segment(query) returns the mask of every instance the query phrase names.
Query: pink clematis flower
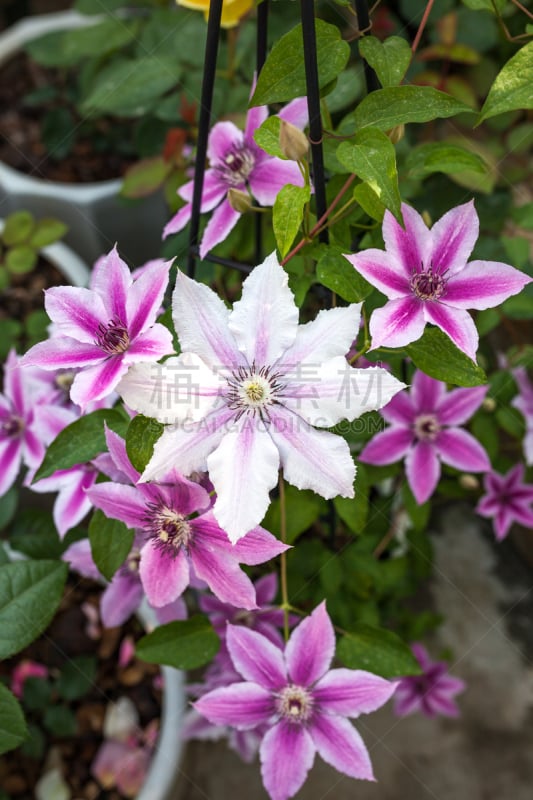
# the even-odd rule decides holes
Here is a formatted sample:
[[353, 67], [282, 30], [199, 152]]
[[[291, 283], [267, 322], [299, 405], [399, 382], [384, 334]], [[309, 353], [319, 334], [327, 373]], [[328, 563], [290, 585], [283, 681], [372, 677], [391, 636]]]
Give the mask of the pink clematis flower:
[[420, 712], [429, 718], [439, 715], [454, 717], [459, 716], [459, 710], [454, 700], [455, 695], [465, 690], [466, 686], [463, 680], [449, 676], [447, 663], [432, 661], [425, 647], [418, 643], [412, 644], [412, 650], [423, 671], [421, 675], [405, 677], [399, 683], [394, 698], [394, 711], [399, 716], [406, 716], [415, 712]]
[[374, 780], [368, 752], [359, 734], [346, 718], [374, 711], [383, 705], [395, 691], [396, 684], [365, 671], [342, 669], [329, 669], [335, 650], [335, 634], [323, 602], [313, 613], [295, 628], [283, 652], [262, 635], [243, 627], [229, 626], [227, 637], [228, 646], [235, 668], [245, 680], [204, 694], [193, 706], [214, 724], [229, 725], [241, 730], [253, 729], [262, 724], [268, 728], [260, 747], [263, 783], [272, 800], [287, 800], [301, 788], [312, 765], [316, 750], [325, 761], [341, 772], [355, 778]]
[[404, 230], [389, 211], [385, 212], [383, 227], [385, 250], [369, 249], [346, 257], [366, 280], [381, 291], [389, 300], [384, 307], [373, 312], [370, 322], [373, 349], [383, 346], [402, 347], [420, 338], [428, 321], [445, 332], [458, 348], [475, 360], [479, 337], [473, 321], [466, 309], [486, 309], [496, 306], [531, 282], [532, 278], [504, 263], [477, 260], [467, 263], [479, 233], [479, 220], [472, 201], [449, 211], [428, 230], [419, 212], [402, 203]]
[[521, 367], [514, 370], [513, 373], [519, 388], [519, 395], [513, 399], [511, 405], [519, 410], [524, 417], [526, 428], [526, 433], [523, 442], [523, 447], [526, 464], [533, 465], [533, 385], [529, 379], [525, 368]]
[[344, 418], [352, 420], [366, 411], [381, 407], [404, 386], [384, 369], [376, 368], [352, 369], [344, 359], [359, 325], [360, 305], [321, 311], [314, 321], [298, 327], [298, 310], [285, 273], [273, 253], [245, 279], [241, 299], [230, 312], [213, 290], [179, 273], [173, 299], [174, 320], [183, 354], [160, 365], [138, 365], [130, 370], [118, 388], [128, 406], [146, 415], [175, 424], [167, 428], [155, 445], [154, 452], [141, 480], [160, 480], [172, 467], [187, 475], [207, 468], [217, 494], [213, 514], [232, 541], [237, 541], [261, 521], [269, 504], [269, 492], [277, 483], [280, 463], [289, 482], [301, 489], [312, 489], [326, 498], [342, 495], [352, 498], [355, 468], [347, 442], [341, 437], [314, 427], [331, 427]]
[[33, 473], [29, 475], [25, 482], [31, 490], [40, 493], [46, 493], [57, 492], [53, 510], [53, 519], [60, 538], [64, 538], [68, 530], [76, 526], [91, 511], [92, 505], [86, 493], [89, 488], [95, 483], [99, 473], [95, 466], [89, 463], [75, 466], [65, 470], [56, 471], [54, 474], [31, 484]]
[[[264, 563], [288, 548], [264, 529], [256, 528], [237, 546], [233, 547], [213, 517], [210, 497], [203, 487], [172, 471], [169, 476], [169, 483], [164, 485], [144, 484], [133, 486], [110, 483], [98, 484], [87, 492], [93, 504], [111, 518], [122, 520], [131, 528], [144, 530], [147, 540], [140, 550], [139, 575], [149, 602], [156, 607], [164, 606], [176, 600], [190, 583], [191, 566], [196, 576], [207, 583], [209, 587], [220, 600], [245, 609], [256, 609], [256, 597], [253, 584], [239, 567], [239, 562], [250, 565]], [[127, 474], [133, 484], [137, 483], [140, 477], [127, 458], [124, 441], [111, 431], [107, 431], [107, 442], [110, 453], [118, 469]]]
[[5, 495], [16, 479], [22, 464], [33, 470], [37, 468], [43, 459], [46, 447], [58, 434], [62, 429], [75, 419], [75, 413], [64, 408], [57, 407], [39, 379], [39, 370], [23, 368], [20, 357], [12, 350], [7, 357], [4, 367], [4, 394], [0, 394], [0, 496]]
[[27, 659], [23, 659], [13, 668], [11, 676], [11, 690], [17, 698], [22, 699], [24, 691], [24, 684], [28, 678], [39, 678], [43, 679], [48, 677], [49, 672], [46, 666], [38, 662]]
[[407, 480], [418, 503], [424, 503], [431, 496], [439, 481], [441, 469], [441, 461], [457, 469], [473, 472], [484, 472], [491, 469], [490, 461], [486, 452], [473, 436], [458, 426], [465, 423], [481, 405], [488, 387], [462, 388], [447, 392], [445, 384], [417, 371], [414, 376], [411, 393], [404, 392], [394, 398], [380, 413], [391, 426], [378, 434], [365, 446], [360, 456], [361, 461], [376, 465], [390, 464], [405, 457]]
[[139, 361], [156, 360], [162, 356], [173, 352], [172, 337], [168, 329], [155, 321], [168, 281], [170, 263], [156, 262], [134, 281], [127, 266], [114, 248], [106, 258], [97, 262], [91, 280], [91, 289], [68, 287], [57, 287], [45, 291], [45, 309], [55, 325], [55, 335], [31, 348], [22, 359], [23, 364], [36, 365], [48, 370], [83, 368], [75, 375], [71, 388], [71, 400], [85, 410], [89, 403], [100, 400], [110, 395], [131, 364]]
[[[202, 258], [217, 244], [225, 239], [236, 224], [241, 214], [233, 208], [228, 199], [228, 190], [233, 189], [245, 192], [249, 190], [261, 206], [272, 206], [279, 191], [287, 184], [305, 185], [297, 162], [270, 156], [257, 146], [253, 137], [254, 131], [269, 117], [266, 105], [250, 109], [247, 115], [244, 133], [229, 121], [218, 122], [210, 132], [207, 153], [210, 165], [205, 173], [201, 207], [201, 212], [214, 211], [204, 232], [199, 251]], [[163, 237], [181, 231], [191, 218], [193, 188], [194, 182], [190, 181], [179, 189], [178, 194], [188, 203], [169, 221], [164, 230]], [[300, 128], [305, 126], [308, 120], [307, 101], [304, 97], [293, 101], [280, 111], [278, 116]]]
[[493, 520], [494, 527], [497, 540], [500, 541], [506, 537], [513, 523], [516, 522], [528, 528], [533, 528], [533, 485], [524, 483], [524, 468], [523, 464], [518, 464], [504, 475], [493, 472], [486, 475], [484, 485], [486, 493], [479, 502], [476, 508], [478, 514]]

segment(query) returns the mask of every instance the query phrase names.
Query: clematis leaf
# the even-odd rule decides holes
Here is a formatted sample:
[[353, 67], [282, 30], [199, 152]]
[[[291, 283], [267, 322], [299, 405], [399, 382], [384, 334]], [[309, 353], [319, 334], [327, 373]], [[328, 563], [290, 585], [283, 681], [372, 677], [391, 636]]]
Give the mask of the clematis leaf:
[[305, 205], [310, 199], [310, 190], [308, 186], [300, 187], [292, 184], [288, 184], [281, 189], [276, 198], [273, 208], [273, 227], [277, 245], [283, 259], [288, 252], [297, 234], [303, 219]]
[[483, 174], [488, 171], [488, 166], [481, 156], [459, 145], [441, 142], [427, 142], [412, 149], [405, 162], [411, 177], [419, 178], [435, 172], [451, 174], [468, 170]]
[[27, 731], [24, 716], [21, 708], [18, 702], [11, 692], [0, 682], [0, 754], [4, 753], [17, 747], [24, 741], [27, 735]]
[[343, 255], [340, 250], [336, 251], [333, 247], [329, 247], [319, 260], [317, 264], [317, 279], [325, 286], [345, 300], [350, 303], [360, 302], [373, 291], [373, 287], [356, 271]]
[[[254, 94], [250, 102], [251, 106], [287, 101], [305, 95], [307, 91], [302, 43], [302, 28], [300, 24], [279, 39], [273, 47], [260, 73]], [[333, 82], [346, 65], [350, 54], [349, 44], [342, 40], [338, 27], [316, 18], [315, 22], [318, 62], [319, 86], [324, 89], [329, 83], [333, 86]]]
[[368, 671], [386, 678], [421, 674], [421, 668], [408, 646], [393, 632], [361, 623], [355, 623], [348, 634], [344, 635], [337, 645], [336, 655], [344, 665], [352, 669], [360, 669]]
[[350, 172], [354, 173], [369, 185], [379, 199], [393, 214], [400, 223], [402, 222], [401, 207], [401, 199], [399, 191], [395, 149], [389, 138], [380, 130], [370, 128], [357, 132], [353, 140], [341, 143], [337, 149], [337, 158]]
[[175, 621], [159, 626], [156, 630], [140, 639], [136, 647], [136, 656], [149, 663], [164, 664], [180, 669], [195, 669], [211, 661], [218, 651], [220, 646], [220, 641], [207, 617], [196, 615], [184, 621]]
[[10, 563], [0, 567], [0, 659], [7, 658], [23, 649], [43, 632], [50, 622], [61, 600], [68, 570], [68, 565], [60, 561], [42, 560]]
[[55, 471], [66, 469], [79, 464], [85, 464], [107, 449], [105, 438], [104, 423], [119, 435], [124, 436], [128, 425], [128, 419], [116, 409], [99, 409], [84, 416], [69, 425], [61, 431], [48, 448], [44, 458], [35, 475], [34, 482], [52, 475]]
[[146, 467], [152, 456], [155, 444], [161, 435], [164, 429], [164, 425], [155, 420], [139, 414], [131, 421], [126, 434], [126, 451], [129, 459], [133, 466], [138, 472], [142, 473]]
[[134, 531], [130, 529], [121, 521], [107, 518], [98, 508], [93, 514], [89, 526], [89, 536], [92, 557], [99, 570], [106, 579], [110, 580], [126, 559], [132, 547], [134, 536]]
[[280, 141], [281, 117], [274, 115], [267, 118], [264, 122], [254, 133], [254, 139], [257, 145], [263, 149], [267, 153], [272, 156], [284, 159], [286, 158], [281, 150]]
[[427, 328], [421, 338], [406, 347], [407, 353], [417, 367], [429, 376], [445, 382], [465, 387], [479, 386], [487, 383], [487, 377], [484, 371], [473, 361], [455, 346], [448, 336], [437, 327]]
[[502, 113], [518, 109], [533, 109], [533, 94], [531, 90], [533, 79], [533, 42], [529, 42], [520, 49], [503, 67], [495, 79], [479, 115], [477, 124], [487, 119]]
[[364, 36], [359, 43], [359, 53], [375, 71], [383, 87], [398, 86], [405, 75], [411, 61], [412, 56], [411, 49], [407, 41], [397, 36], [390, 36], [383, 42], [373, 36]]

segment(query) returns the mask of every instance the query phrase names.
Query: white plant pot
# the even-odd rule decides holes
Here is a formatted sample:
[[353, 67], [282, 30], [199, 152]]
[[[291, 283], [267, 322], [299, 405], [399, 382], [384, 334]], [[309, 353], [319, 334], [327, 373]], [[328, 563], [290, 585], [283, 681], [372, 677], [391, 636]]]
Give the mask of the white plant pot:
[[[4, 214], [24, 208], [39, 216], [54, 216], [66, 223], [70, 228], [64, 240], [91, 266], [101, 254], [108, 252], [118, 241], [120, 251], [131, 264], [137, 267], [160, 254], [162, 228], [169, 217], [162, 194], [157, 193], [138, 203], [125, 203], [118, 195], [121, 184], [120, 179], [81, 184], [55, 182], [42, 179], [37, 175], [25, 175], [0, 162], [0, 205]], [[0, 67], [17, 53], [26, 43], [47, 33], [94, 24], [100, 18], [84, 16], [73, 11], [66, 11], [37, 16], [23, 20], [0, 35]]]

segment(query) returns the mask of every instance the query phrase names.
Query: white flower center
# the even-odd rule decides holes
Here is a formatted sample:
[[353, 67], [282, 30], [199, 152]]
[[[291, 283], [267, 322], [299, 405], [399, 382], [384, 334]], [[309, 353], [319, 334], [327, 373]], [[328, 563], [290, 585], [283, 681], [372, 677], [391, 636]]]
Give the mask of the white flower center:
[[169, 555], [175, 557], [182, 546], [186, 547], [191, 537], [191, 528], [189, 523], [183, 515], [160, 502], [147, 505], [148, 511], [145, 516], [145, 530], [154, 541], [155, 545]]
[[272, 372], [270, 367], [263, 367], [258, 369], [253, 366], [249, 368], [242, 367], [237, 371], [232, 373], [231, 377], [227, 379], [228, 387], [226, 395], [226, 399], [229, 407], [237, 411], [237, 419], [244, 413], [268, 417], [269, 406], [279, 402], [278, 398], [284, 387], [280, 380], [280, 374]]
[[417, 438], [423, 441], [434, 441], [441, 429], [438, 419], [435, 415], [427, 414], [425, 415], [421, 415], [416, 418], [414, 424], [414, 431]]
[[222, 177], [229, 187], [233, 187], [241, 185], [246, 182], [255, 165], [255, 158], [251, 150], [243, 146], [244, 147], [234, 147], [226, 154], [223, 161], [217, 165]]
[[96, 344], [109, 355], [116, 355], [124, 352], [128, 349], [130, 342], [128, 331], [124, 323], [117, 318], [110, 320], [107, 325], [101, 323], [98, 327], [96, 339]]
[[422, 300], [435, 300], [440, 298], [445, 292], [447, 283], [444, 275], [434, 270], [431, 266], [426, 270], [415, 272], [412, 276], [410, 282], [410, 288], [417, 297]]
[[281, 716], [293, 723], [301, 723], [307, 721], [312, 714], [313, 700], [312, 696], [305, 688], [295, 685], [289, 685], [280, 692], [276, 699], [276, 709]]

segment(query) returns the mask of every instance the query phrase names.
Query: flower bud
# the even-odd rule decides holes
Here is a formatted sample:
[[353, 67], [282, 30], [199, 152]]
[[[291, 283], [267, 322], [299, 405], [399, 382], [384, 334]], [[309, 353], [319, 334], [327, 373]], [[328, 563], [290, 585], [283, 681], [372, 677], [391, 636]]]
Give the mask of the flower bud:
[[250, 210], [252, 203], [249, 194], [243, 191], [233, 188], [228, 189], [227, 199], [232, 209], [237, 212], [242, 214], [246, 213]]
[[476, 490], [480, 487], [478, 478], [471, 474], [464, 474], [459, 477], [459, 484], [463, 489], [471, 491]]
[[281, 119], [279, 142], [282, 153], [287, 158], [296, 161], [302, 161], [306, 156], [308, 151], [309, 145], [308, 139], [302, 131], [292, 124], [285, 120]]
[[387, 132], [387, 136], [393, 144], [396, 144], [403, 139], [405, 132], [405, 124], [400, 124], [395, 126]]
[[485, 397], [482, 404], [482, 409], [490, 413], [495, 411], [497, 406], [496, 401], [491, 397]]

